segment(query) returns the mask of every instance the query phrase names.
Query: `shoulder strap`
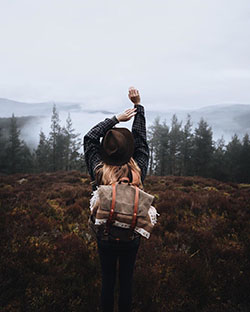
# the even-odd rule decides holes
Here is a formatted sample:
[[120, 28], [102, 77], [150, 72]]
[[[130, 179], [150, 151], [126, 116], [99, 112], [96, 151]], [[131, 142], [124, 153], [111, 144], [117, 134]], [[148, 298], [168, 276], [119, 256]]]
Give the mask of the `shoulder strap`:
[[110, 211], [109, 217], [107, 221], [107, 224], [110, 225], [112, 221], [113, 216], [115, 208], [116, 192], [116, 184], [118, 183], [113, 183], [112, 186], [112, 201]]
[[134, 210], [133, 217], [131, 225], [131, 229], [134, 230], [136, 224], [136, 220], [138, 208], [139, 200], [139, 188], [137, 187], [135, 187], [135, 195], [134, 206]]

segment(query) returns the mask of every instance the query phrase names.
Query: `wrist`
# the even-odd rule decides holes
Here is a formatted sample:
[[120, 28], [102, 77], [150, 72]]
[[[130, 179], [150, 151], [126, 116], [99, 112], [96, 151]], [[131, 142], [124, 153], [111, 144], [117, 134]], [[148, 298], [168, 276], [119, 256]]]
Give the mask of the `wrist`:
[[142, 104], [137, 104], [139, 105], [135, 105], [136, 110], [137, 114], [145, 113], [144, 112], [144, 108]]
[[119, 115], [114, 115], [112, 118], [115, 123], [119, 123], [120, 122], [119, 117]]

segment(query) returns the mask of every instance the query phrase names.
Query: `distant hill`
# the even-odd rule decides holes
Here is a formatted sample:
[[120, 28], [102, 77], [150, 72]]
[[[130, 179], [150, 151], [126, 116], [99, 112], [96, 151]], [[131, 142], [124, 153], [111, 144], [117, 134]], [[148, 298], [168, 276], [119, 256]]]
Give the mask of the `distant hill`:
[[[190, 114], [193, 124], [193, 129], [195, 128], [202, 117], [203, 117], [212, 128], [213, 132], [213, 137], [215, 141], [223, 136], [226, 142], [230, 141], [232, 136], [236, 133], [241, 139], [247, 131], [250, 135], [250, 105], [236, 104], [228, 105], [213, 105], [196, 109], [165, 109], [165, 111], [146, 111], [147, 125], [150, 126], [158, 115], [162, 121], [166, 120], [167, 124], [171, 125], [171, 118], [175, 113], [180, 121], [186, 122], [187, 114]], [[54, 102], [30, 103], [21, 102], [0, 98], [0, 117], [10, 117], [13, 113], [19, 117], [25, 117], [20, 124], [22, 131], [23, 138], [33, 145], [37, 144], [38, 140], [39, 132], [42, 127], [47, 133], [49, 130], [50, 119]], [[90, 127], [104, 118], [114, 115], [114, 112], [101, 109], [97, 110], [90, 109], [86, 103], [56, 102], [56, 106], [63, 121], [70, 111], [73, 121], [73, 125], [77, 131], [82, 134], [86, 133]], [[0, 127], [3, 126], [3, 120], [0, 120]], [[33, 137], [30, 138], [31, 132]], [[29, 128], [32, 127], [32, 131]]]
[[85, 104], [81, 103], [59, 102], [52, 102], [30, 103], [20, 102], [8, 99], [0, 98], [0, 129], [2, 129], [3, 135], [7, 135], [11, 117], [13, 113], [17, 119], [17, 124], [21, 131], [21, 136], [30, 147], [36, 147], [39, 139], [39, 133], [41, 129], [47, 134], [50, 130], [50, 120], [51, 118], [53, 105], [56, 104], [57, 110], [60, 114], [61, 125], [65, 125], [65, 121], [69, 112], [72, 115], [73, 125], [77, 132], [84, 134], [97, 118], [102, 118], [107, 115], [110, 116], [114, 115], [114, 112], [100, 109], [101, 110], [90, 110]]
[[79, 112], [79, 113], [83, 112], [94, 113], [99, 112], [108, 114], [112, 114], [112, 112], [104, 110], [91, 110], [84, 106], [86, 105], [82, 103], [59, 102], [55, 102], [51, 101], [52, 102], [30, 103], [20, 102], [8, 99], [0, 98], [0, 117], [9, 117], [13, 113], [17, 116], [46, 116], [51, 115], [53, 105], [56, 104], [58, 111], [63, 112]]
[[250, 105], [235, 104], [233, 105], [217, 105], [205, 107], [200, 108], [196, 110], [170, 110], [167, 112], [160, 113], [158, 112], [148, 112], [147, 114], [151, 120], [158, 116], [161, 118], [161, 121], [166, 120], [167, 124], [171, 125], [171, 119], [174, 113], [177, 116], [179, 121], [183, 120], [183, 124], [185, 124], [188, 114], [190, 114], [194, 128], [202, 117], [211, 127], [213, 131], [213, 136], [216, 141], [219, 138], [223, 135], [226, 142], [231, 140], [231, 137], [236, 133], [241, 137], [248, 132], [250, 135]]

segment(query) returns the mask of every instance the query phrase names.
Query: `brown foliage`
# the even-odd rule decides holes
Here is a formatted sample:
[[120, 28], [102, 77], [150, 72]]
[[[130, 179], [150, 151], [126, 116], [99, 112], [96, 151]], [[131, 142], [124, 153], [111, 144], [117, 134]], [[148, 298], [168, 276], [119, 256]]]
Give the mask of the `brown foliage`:
[[[199, 312], [218, 311], [249, 311], [250, 301], [248, 293], [250, 286], [249, 270], [250, 266], [250, 186], [241, 184], [224, 183], [211, 179], [196, 177], [146, 177], [145, 190], [155, 195], [155, 205], [160, 214], [159, 220], [149, 240], [142, 239], [136, 264], [134, 280], [134, 311], [180, 312], [185, 311]], [[99, 295], [101, 285], [99, 263], [95, 241], [90, 239], [87, 224], [89, 213], [89, 201], [91, 193], [90, 181], [87, 176], [76, 171], [27, 175], [16, 175], [1, 177], [0, 184], [0, 265], [0, 307], [2, 312], [29, 311], [99, 311]]]

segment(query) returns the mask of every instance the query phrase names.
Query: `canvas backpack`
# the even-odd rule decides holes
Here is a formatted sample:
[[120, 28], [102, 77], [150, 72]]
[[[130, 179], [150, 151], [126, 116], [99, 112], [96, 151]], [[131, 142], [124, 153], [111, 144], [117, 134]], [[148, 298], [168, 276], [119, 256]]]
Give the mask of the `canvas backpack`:
[[132, 171], [133, 176], [133, 180], [131, 184], [128, 178], [123, 178], [111, 185], [101, 185], [93, 193], [90, 203], [91, 214], [89, 220], [89, 225], [92, 232], [97, 238], [104, 240], [129, 241], [138, 236], [142, 236], [149, 238], [153, 228], [157, 221], [157, 216], [159, 215], [156, 210], [152, 205], [154, 197], [140, 189], [138, 186], [133, 183], [135, 175]]

